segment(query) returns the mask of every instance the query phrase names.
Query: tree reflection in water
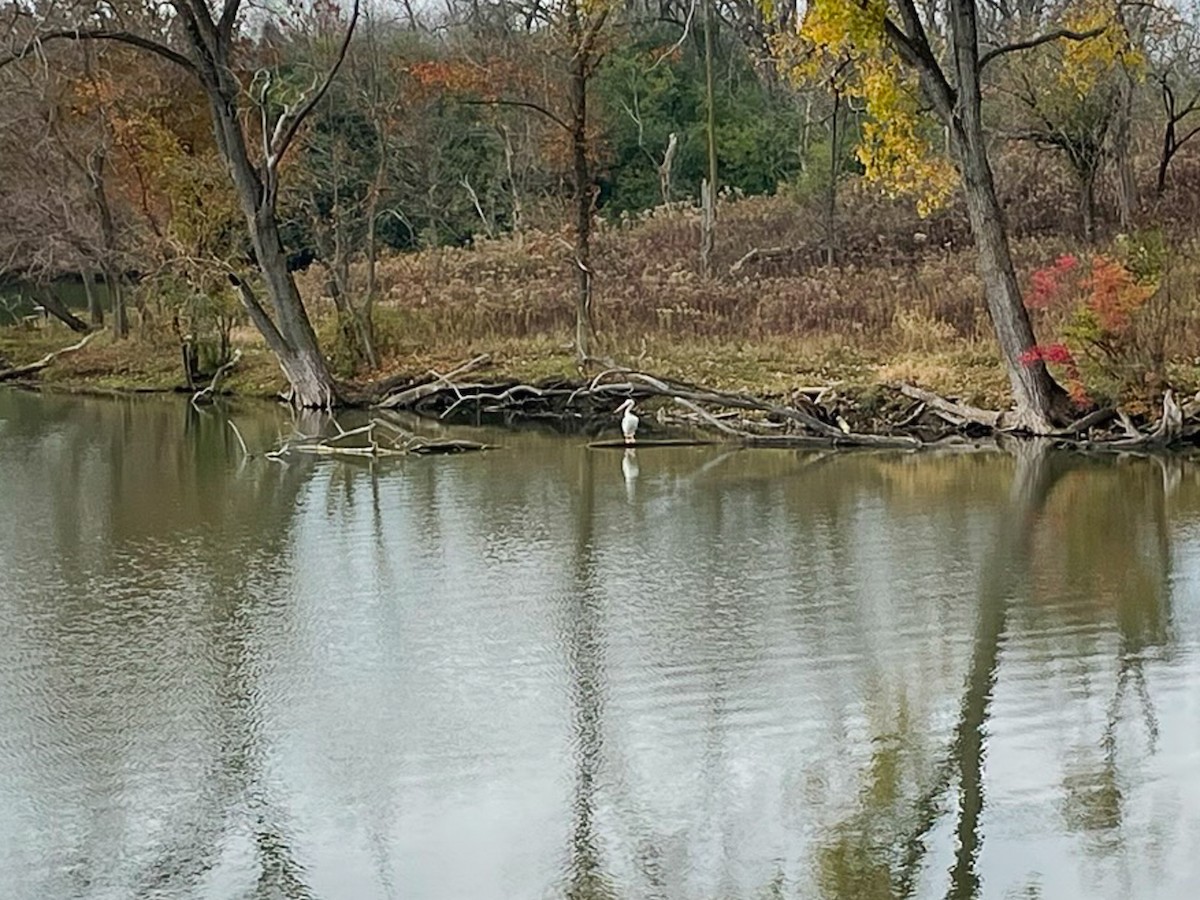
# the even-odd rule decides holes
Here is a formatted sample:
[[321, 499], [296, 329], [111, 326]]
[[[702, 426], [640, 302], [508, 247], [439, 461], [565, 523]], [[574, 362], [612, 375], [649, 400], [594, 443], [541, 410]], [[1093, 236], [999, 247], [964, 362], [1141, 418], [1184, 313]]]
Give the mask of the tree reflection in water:
[[[1036, 607], [1037, 581], [1049, 575], [1060, 588], [1064, 578], [1074, 578], [1072, 541], [1110, 541], [1113, 546], [1080, 548], [1079, 559], [1112, 559], [1111, 570], [1095, 572], [1085, 587], [1112, 601], [1119, 640], [1115, 687], [1096, 763], [1081, 766], [1066, 779], [1064, 815], [1073, 828], [1106, 838], [1097, 845], [1110, 847], [1120, 830], [1121, 798], [1116, 763], [1118, 722], [1131, 686], [1142, 712], [1149, 752], [1157, 740], [1157, 724], [1142, 667], [1148, 649], [1166, 641], [1165, 577], [1170, 559], [1163, 491], [1147, 484], [1145, 516], [1124, 515], [1107, 528], [1071, 528], [1093, 513], [1105, 520], [1129, 498], [1129, 485], [1112, 478], [1110, 491], [1097, 490], [1104, 463], [1081, 464], [1077, 457], [1052, 452], [1044, 445], [1026, 442], [1013, 448], [1017, 463], [1006, 508], [1001, 514], [976, 586], [977, 621], [953, 740], [940, 761], [929, 767], [929, 749], [923, 747], [902, 695], [888, 727], [877, 733], [855, 813], [835, 825], [820, 847], [816, 862], [819, 886], [825, 897], [863, 900], [915, 896], [928, 855], [932, 833], [952, 816], [955, 849], [945, 895], [953, 900], [972, 900], [982, 895], [978, 861], [982, 843], [981, 820], [987, 795], [984, 774], [990, 712], [1002, 649], [1010, 627], [1013, 599], [1034, 593], [1030, 600]], [[1152, 552], [1130, 559], [1129, 544], [1137, 540], [1136, 530], [1148, 520], [1157, 528]], [[1065, 501], [1072, 506], [1072, 519], [1046, 514], [1052, 497], [1075, 478], [1080, 485]], [[1094, 511], [1078, 509], [1079, 502], [1097, 504]], [[1164, 472], [1164, 487], [1172, 482]]]
[[610, 878], [603, 873], [596, 824], [597, 788], [603, 753], [603, 658], [604, 644], [595, 567], [595, 493], [593, 453], [579, 454], [575, 537], [571, 565], [572, 582], [565, 595], [568, 605], [564, 619], [565, 640], [571, 695], [572, 749], [576, 765], [566, 895], [571, 900], [605, 900], [617, 897]]

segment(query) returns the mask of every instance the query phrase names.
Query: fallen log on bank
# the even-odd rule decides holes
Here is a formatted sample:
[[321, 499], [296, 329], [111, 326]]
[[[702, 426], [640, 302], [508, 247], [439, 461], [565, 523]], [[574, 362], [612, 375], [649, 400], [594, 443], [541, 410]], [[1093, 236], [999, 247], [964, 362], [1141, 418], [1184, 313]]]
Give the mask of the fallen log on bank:
[[47, 354], [40, 359], [32, 363], [0, 370], [0, 382], [19, 379], [36, 373], [46, 368], [54, 362], [59, 356], [80, 350], [92, 340], [98, 332], [92, 332], [84, 337], [79, 341], [71, 345]]

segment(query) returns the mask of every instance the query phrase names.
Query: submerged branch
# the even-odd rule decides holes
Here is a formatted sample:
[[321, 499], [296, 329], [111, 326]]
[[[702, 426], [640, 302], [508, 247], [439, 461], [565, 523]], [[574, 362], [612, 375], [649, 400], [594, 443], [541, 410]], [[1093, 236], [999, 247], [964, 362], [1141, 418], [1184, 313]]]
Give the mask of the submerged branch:
[[[374, 417], [370, 422], [357, 428], [342, 430], [338, 425], [338, 434], [326, 437], [302, 435], [282, 442], [276, 449], [265, 454], [268, 459], [279, 460], [293, 453], [334, 457], [377, 459], [410, 455], [433, 455], [483, 451], [496, 448], [490, 445], [468, 440], [434, 440], [417, 435], [390, 421]], [[350, 438], [359, 438], [366, 442], [351, 443]]]

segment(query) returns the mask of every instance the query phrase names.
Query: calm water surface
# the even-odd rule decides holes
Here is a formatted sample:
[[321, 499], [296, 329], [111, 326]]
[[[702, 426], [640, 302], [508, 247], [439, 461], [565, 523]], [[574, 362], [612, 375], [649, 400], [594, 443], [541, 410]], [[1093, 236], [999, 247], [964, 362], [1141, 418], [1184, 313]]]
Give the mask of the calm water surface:
[[[999, 454], [827, 456], [708, 448], [587, 451], [579, 439], [503, 434], [504, 449], [486, 455], [402, 460], [375, 467], [306, 459], [290, 466], [243, 459], [221, 415], [172, 402], [105, 402], [0, 393], [0, 894], [11, 899], [238, 898], [689, 898], [1193, 898], [1200, 883], [1200, 473], [1188, 463]], [[268, 447], [294, 426], [283, 411], [265, 406], [232, 413], [252, 449]]]

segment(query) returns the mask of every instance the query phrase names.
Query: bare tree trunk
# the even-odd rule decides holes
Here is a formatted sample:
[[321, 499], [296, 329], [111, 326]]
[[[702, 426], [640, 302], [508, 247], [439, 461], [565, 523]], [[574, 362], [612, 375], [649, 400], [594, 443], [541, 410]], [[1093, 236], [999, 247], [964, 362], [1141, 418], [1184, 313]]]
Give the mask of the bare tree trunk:
[[275, 318], [270, 317], [244, 281], [238, 284], [243, 305], [277, 357], [290, 387], [286, 398], [301, 408], [331, 408], [339, 403], [339, 394], [288, 266], [279, 231], [275, 197], [266, 188], [248, 154], [235, 100], [210, 93], [210, 102], [218, 143], [230, 174], [248, 227], [258, 266]]
[[700, 248], [702, 277], [707, 278], [711, 276], [711, 258], [715, 242], [715, 203], [713, 191], [710, 183], [707, 178], [702, 180], [701, 187], [701, 246]]
[[1011, 256], [1001, 209], [996, 196], [990, 168], [980, 149], [983, 144], [973, 144], [961, 132], [957, 132], [960, 158], [970, 223], [978, 255], [978, 266], [992, 323], [1003, 357], [1016, 405], [1016, 425], [1037, 433], [1044, 433], [1052, 429], [1065, 404], [1065, 394], [1040, 360], [1024, 361], [1022, 356], [1037, 343], [1022, 299]]
[[1155, 192], [1160, 199], [1165, 192], [1165, 188], [1167, 173], [1172, 157], [1175, 151], [1175, 124], [1172, 120], [1168, 122], [1164, 130], [1163, 140], [1157, 170]]
[[836, 207], [839, 172], [839, 144], [838, 121], [840, 108], [841, 94], [838, 88], [833, 86], [833, 105], [831, 117], [830, 140], [830, 162], [826, 214], [826, 264], [832, 268], [836, 262]]
[[983, 128], [975, 0], [950, 0], [950, 17], [958, 91], [950, 93], [940, 72], [941, 84], [936, 83], [928, 70], [922, 73], [945, 120], [951, 125], [951, 140], [963, 182], [971, 228], [978, 255], [978, 266], [993, 327], [1000, 347], [1015, 401], [1014, 426], [1036, 433], [1047, 433], [1066, 412], [1067, 397], [1041, 360], [1027, 360], [1024, 355], [1037, 345], [1016, 277], [1002, 212], [996, 194]]
[[504, 141], [504, 146], [506, 173], [508, 180], [512, 207], [511, 230], [519, 239], [523, 231], [523, 211], [515, 173], [515, 155], [510, 132], [507, 126], [499, 126], [498, 129]]
[[102, 268], [105, 286], [109, 301], [114, 338], [122, 339], [128, 337], [129, 330], [127, 310], [121, 276], [112, 266], [106, 263]]
[[702, 263], [703, 277], [709, 278], [711, 274], [711, 261], [715, 247], [716, 203], [719, 186], [718, 177], [718, 166], [715, 137], [715, 98], [713, 76], [713, 25], [712, 6], [715, 0], [701, 0], [704, 6], [703, 28], [704, 32], [705, 67], [706, 125], [708, 176], [708, 195], [704, 213], [704, 230], [702, 240]]
[[112, 315], [113, 335], [118, 339], [127, 338], [129, 331], [126, 305], [121, 283], [122, 275], [120, 269], [118, 244], [115, 225], [104, 184], [104, 167], [107, 161], [101, 152], [88, 157], [87, 170], [93, 201], [98, 212], [103, 252], [105, 257], [102, 267]]
[[671, 132], [669, 137], [662, 164], [657, 168], [660, 180], [660, 194], [664, 205], [670, 205], [672, 196], [672, 170], [678, 146], [678, 138], [676, 132]]
[[1131, 143], [1134, 91], [1132, 76], [1124, 70], [1115, 117], [1112, 145], [1117, 178], [1118, 215], [1121, 229], [1128, 230], [1133, 226], [1138, 207], [1137, 189], [1132, 160]]
[[801, 173], [807, 172], [807, 163], [809, 148], [811, 140], [812, 118], [812, 109], [813, 101], [811, 92], [805, 94], [805, 106], [801, 124], [799, 169]]
[[1094, 169], [1077, 171], [1076, 175], [1080, 193], [1079, 199], [1081, 219], [1082, 235], [1085, 242], [1091, 244], [1096, 241], [1096, 221], [1095, 182], [1097, 174]]
[[576, 357], [582, 365], [592, 357], [592, 344], [595, 333], [592, 315], [592, 273], [590, 263], [590, 244], [593, 196], [588, 158], [587, 133], [587, 109], [588, 53], [577, 52], [571, 62], [571, 96], [573, 113], [571, 135], [575, 200], [576, 328]]
[[96, 328], [104, 328], [104, 312], [96, 291], [95, 275], [93, 271], [85, 268], [81, 273], [81, 278], [87, 301], [89, 320], [92, 326]]
[[48, 313], [61, 321], [76, 333], [85, 333], [90, 330], [87, 324], [74, 315], [56, 295], [50, 287], [44, 287], [38, 293], [38, 298], [42, 306]]
[[[365, 242], [366, 276], [365, 294], [361, 309], [360, 324], [362, 331], [363, 347], [369, 367], [373, 370], [378, 368], [380, 363], [377, 349], [375, 345], [374, 314], [374, 307], [378, 292], [378, 254], [377, 225], [378, 207], [387, 173], [386, 148], [380, 150], [380, 159], [367, 204], [367, 229]], [[381, 145], [383, 140], [381, 131]]]

